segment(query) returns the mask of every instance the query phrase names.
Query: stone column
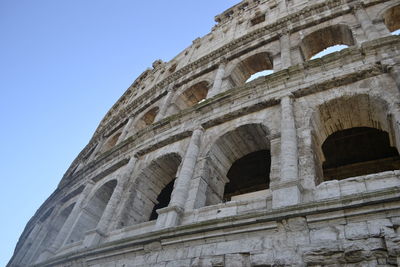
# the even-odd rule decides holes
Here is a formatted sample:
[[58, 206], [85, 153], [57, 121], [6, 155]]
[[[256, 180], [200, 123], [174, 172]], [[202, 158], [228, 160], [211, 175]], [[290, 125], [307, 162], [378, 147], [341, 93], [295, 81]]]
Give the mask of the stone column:
[[132, 175], [137, 160], [136, 157], [132, 156], [126, 168], [123, 173], [118, 175], [117, 184], [107, 205], [96, 228], [85, 236], [83, 244], [84, 244], [84, 247], [91, 247], [99, 244], [102, 238], [105, 237], [110, 225], [112, 221], [118, 206], [121, 201], [121, 198], [123, 194], [123, 191], [127, 186], [129, 179]]
[[393, 65], [389, 67], [389, 73], [395, 82], [398, 90], [400, 91], [400, 65]]
[[124, 128], [116, 143], [116, 145], [117, 145], [123, 141], [126, 137], [129, 132], [130, 128], [131, 129], [133, 121], [134, 121], [134, 118], [133, 117], [129, 117], [128, 121], [124, 127]]
[[298, 176], [298, 157], [297, 136], [293, 108], [293, 95], [286, 95], [281, 100], [281, 142], [280, 165], [280, 179], [273, 184], [271, 186], [273, 197], [273, 208], [277, 208], [285, 206], [299, 204], [301, 195], [300, 194]]
[[282, 15], [288, 14], [287, 13], [287, 5], [286, 0], [277, 0], [279, 1], [278, 8], [279, 6], [279, 11], [281, 14]]
[[208, 91], [207, 98], [210, 98], [220, 93], [221, 93], [222, 85], [223, 78], [225, 74], [225, 70], [226, 64], [227, 62], [225, 58], [223, 58], [220, 63], [215, 75], [214, 82], [212, 88]]
[[203, 128], [197, 128], [193, 133], [184, 158], [181, 164], [179, 175], [178, 175], [174, 184], [174, 187], [168, 207], [163, 209], [157, 210], [159, 216], [156, 224], [157, 228], [165, 228], [175, 226], [179, 224], [188, 196], [189, 188], [190, 184], [194, 171], [200, 147], [201, 139], [203, 132]]
[[70, 214], [59, 232], [53, 242], [51, 246], [42, 253], [38, 259], [38, 263], [49, 258], [54, 255], [59, 248], [65, 243], [66, 239], [70, 235], [72, 231], [76, 221], [78, 220], [78, 216], [82, 209], [84, 202], [94, 186], [94, 182], [91, 180], [89, 180], [79, 198], [75, 204]]
[[280, 38], [281, 58], [281, 69], [285, 69], [291, 66], [291, 50], [290, 37], [290, 33], [289, 31], [285, 31], [280, 34]]
[[168, 87], [167, 92], [167, 94], [163, 102], [157, 115], [156, 114], [155, 122], [157, 122], [164, 118], [165, 116], [171, 101], [172, 95], [173, 97], [173, 92], [174, 84], [170, 84]]
[[362, 28], [368, 40], [372, 40], [376, 39], [380, 37], [380, 35], [369, 16], [368, 15], [361, 2], [359, 2], [353, 6], [354, 13]]

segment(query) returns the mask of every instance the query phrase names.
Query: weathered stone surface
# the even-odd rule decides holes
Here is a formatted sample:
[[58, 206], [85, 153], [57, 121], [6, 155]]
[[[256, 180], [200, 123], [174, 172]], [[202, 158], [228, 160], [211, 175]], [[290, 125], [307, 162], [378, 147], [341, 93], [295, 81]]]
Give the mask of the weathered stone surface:
[[[399, 3], [395, 0], [359, 1], [312, 1], [242, 1], [216, 17], [216, 25], [209, 34], [195, 40], [193, 44], [169, 62], [155, 61], [152, 68], [143, 72], [105, 116], [89, 143], [72, 163], [55, 191], [27, 224], [8, 267], [28, 266], [158, 266], [162, 267], [179, 266], [208, 267], [228, 266], [400, 266], [400, 108], [400, 37], [388, 34], [398, 26]], [[315, 59], [309, 58], [327, 47], [345, 43], [349, 48]], [[272, 74], [246, 82], [250, 76], [263, 70], [274, 70]]]

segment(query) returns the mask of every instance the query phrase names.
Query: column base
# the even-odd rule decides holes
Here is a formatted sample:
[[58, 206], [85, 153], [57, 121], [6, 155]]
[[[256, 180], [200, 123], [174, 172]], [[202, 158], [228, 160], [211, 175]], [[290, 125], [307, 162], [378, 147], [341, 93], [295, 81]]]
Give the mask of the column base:
[[300, 190], [298, 185], [297, 184], [291, 185], [290, 184], [286, 186], [281, 186], [278, 188], [272, 189], [271, 187], [272, 195], [272, 209], [285, 207], [299, 204], [301, 201], [301, 190]]
[[41, 253], [37, 259], [36, 258], [35, 264], [42, 262], [52, 257], [56, 254], [55, 250], [51, 249], [52, 248], [48, 248], [46, 249]]
[[83, 245], [85, 248], [92, 247], [93, 247], [99, 244], [101, 240], [105, 237], [105, 234], [99, 230], [97, 229], [93, 229], [95, 230], [89, 231], [87, 232], [83, 241]]
[[182, 215], [183, 215], [183, 209], [177, 206], [172, 206], [160, 209], [157, 210], [158, 216], [156, 224], [156, 228], [158, 229], [162, 229], [176, 226], [180, 223]]

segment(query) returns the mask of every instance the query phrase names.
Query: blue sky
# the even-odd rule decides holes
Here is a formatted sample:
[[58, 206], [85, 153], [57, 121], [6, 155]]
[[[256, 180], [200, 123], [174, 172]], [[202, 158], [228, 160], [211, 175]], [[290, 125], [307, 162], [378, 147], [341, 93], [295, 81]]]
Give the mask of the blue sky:
[[131, 0], [71, 0], [65, 1], [43, 0], [1, 0], [0, 5], [0, 96], [2, 102], [0, 106], [0, 146], [3, 151], [0, 155], [2, 191], [0, 195], [0, 266], [4, 266], [10, 258], [18, 238], [29, 219], [55, 188], [69, 165], [89, 140], [98, 124], [107, 111], [137, 77], [157, 59], [169, 60], [190, 44], [196, 38], [207, 34], [214, 24], [213, 17], [240, 0], [208, 0], [194, 1], [172, 0], [135, 1]]

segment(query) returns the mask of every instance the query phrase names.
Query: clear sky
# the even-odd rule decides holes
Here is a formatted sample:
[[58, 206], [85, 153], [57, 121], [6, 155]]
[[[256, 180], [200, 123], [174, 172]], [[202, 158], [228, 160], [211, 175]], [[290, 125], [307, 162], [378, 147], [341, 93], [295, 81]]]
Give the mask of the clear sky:
[[158, 58], [168, 61], [190, 44], [196, 38], [207, 34], [215, 23], [214, 16], [240, 1], [236, 0], [157, 0], [149, 1], [121, 0], [70, 0], [66, 1], [44, 0], [0, 0], [0, 143], [1, 191], [0, 198], [0, 266], [5, 266], [11, 256], [18, 238], [29, 219], [56, 187], [62, 176], [73, 160], [88, 142], [102, 118], [108, 110], [138, 76]]

